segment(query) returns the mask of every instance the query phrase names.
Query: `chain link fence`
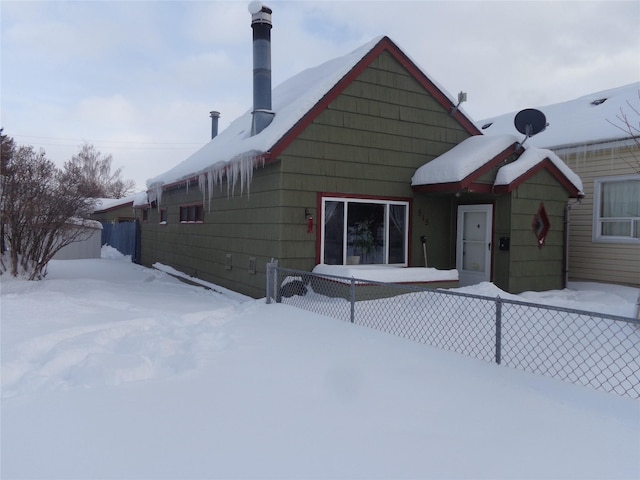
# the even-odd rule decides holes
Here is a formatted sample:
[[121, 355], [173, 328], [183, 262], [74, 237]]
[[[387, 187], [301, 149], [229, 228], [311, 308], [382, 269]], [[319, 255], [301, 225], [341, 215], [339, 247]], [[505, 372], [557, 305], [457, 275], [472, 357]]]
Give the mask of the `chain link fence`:
[[503, 365], [634, 398], [640, 398], [640, 320], [604, 314], [444, 290], [437, 290], [410, 285], [390, 284], [329, 275], [321, 275], [278, 267], [276, 263], [270, 263], [267, 272], [267, 303], [278, 302], [393, 334], [422, 343]]

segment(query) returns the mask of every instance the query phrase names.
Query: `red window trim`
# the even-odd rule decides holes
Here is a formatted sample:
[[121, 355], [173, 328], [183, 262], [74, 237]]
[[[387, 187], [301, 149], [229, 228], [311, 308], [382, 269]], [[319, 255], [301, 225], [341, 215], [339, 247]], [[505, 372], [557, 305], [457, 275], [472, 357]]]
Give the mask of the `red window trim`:
[[[190, 203], [188, 204], [183, 204], [179, 206], [179, 224], [204, 224], [204, 207], [203, 203]], [[197, 220], [182, 220], [182, 215], [183, 209], [187, 209], [195, 206], [196, 210], [194, 212], [194, 217]], [[198, 206], [201, 210], [201, 220], [198, 220], [197, 218]]]
[[323, 198], [349, 198], [367, 200], [378, 200], [387, 202], [391, 202], [395, 201], [408, 203], [408, 223], [407, 233], [408, 237], [407, 242], [407, 266], [411, 265], [412, 236], [413, 230], [413, 197], [402, 197], [375, 195], [367, 195], [351, 194], [331, 192], [318, 192], [316, 209], [317, 213], [316, 226], [316, 264], [320, 264], [321, 254], [321, 231], [324, 220], [322, 214], [322, 202]]

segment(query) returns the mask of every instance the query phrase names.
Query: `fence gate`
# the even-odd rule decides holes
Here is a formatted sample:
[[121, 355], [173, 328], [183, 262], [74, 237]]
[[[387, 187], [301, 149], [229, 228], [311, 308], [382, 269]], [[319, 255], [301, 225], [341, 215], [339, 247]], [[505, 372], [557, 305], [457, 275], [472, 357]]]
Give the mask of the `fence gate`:
[[138, 221], [135, 221], [130, 221], [117, 223], [103, 222], [102, 239], [102, 245], [109, 245], [116, 249], [124, 255], [131, 255], [133, 263], [140, 263], [140, 225]]

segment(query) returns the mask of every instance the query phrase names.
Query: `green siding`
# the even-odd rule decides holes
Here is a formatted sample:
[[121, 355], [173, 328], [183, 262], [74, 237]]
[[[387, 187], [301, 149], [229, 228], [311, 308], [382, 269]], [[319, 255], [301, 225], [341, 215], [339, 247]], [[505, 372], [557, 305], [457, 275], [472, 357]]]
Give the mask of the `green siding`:
[[[511, 242], [509, 270], [508, 292], [517, 293], [528, 290], [546, 290], [563, 288], [564, 211], [568, 198], [567, 192], [547, 171], [543, 170], [521, 185], [511, 193]], [[549, 219], [550, 227], [545, 243], [542, 247], [538, 246], [536, 237], [532, 228], [532, 223], [541, 203], [543, 203]]]
[[[451, 148], [470, 135], [389, 55], [383, 54], [335, 99], [314, 121], [281, 155], [283, 178], [283, 212], [293, 211], [291, 215], [283, 219], [283, 254], [281, 264], [292, 268], [312, 269], [316, 262], [316, 234], [307, 234], [303, 210], [308, 207], [318, 220], [318, 191], [353, 195], [412, 198], [411, 179], [417, 168]], [[412, 206], [412, 235], [410, 239], [410, 264], [415, 267], [424, 265], [420, 235], [427, 235], [429, 265], [441, 268], [455, 268], [450, 238], [451, 200], [446, 197], [427, 197], [419, 194]], [[424, 219], [418, 219], [418, 212], [422, 212]]]
[[[511, 195], [502, 195], [496, 199], [494, 207], [494, 224], [493, 247], [493, 281], [496, 286], [502, 290], [509, 291], [509, 282], [510, 266], [512, 258], [511, 231]], [[505, 237], [509, 238], [510, 244], [509, 250], [499, 250], [500, 237]]]
[[[205, 222], [201, 225], [181, 225], [178, 221], [179, 204], [203, 201], [196, 185], [167, 191], [162, 198], [162, 207], [168, 209], [168, 225], [157, 225], [157, 211], [153, 210], [142, 234], [142, 261], [146, 264], [157, 262], [169, 264], [190, 275], [254, 296], [263, 295], [265, 263], [275, 257], [285, 267], [309, 270], [316, 264], [318, 207], [318, 192], [372, 196], [412, 198], [411, 178], [418, 167], [448, 150], [470, 135], [389, 55], [383, 54], [295, 139], [281, 155], [279, 161], [256, 171], [250, 195], [226, 197], [226, 186], [214, 197], [210, 212], [205, 199]], [[423, 199], [418, 207], [429, 213], [429, 223], [416, 230], [410, 240], [412, 265], [423, 265], [422, 247], [418, 236], [426, 234], [429, 239], [429, 265], [453, 269], [450, 235], [450, 199]], [[308, 234], [304, 208], [309, 208], [314, 218], [314, 232]], [[257, 275], [248, 275], [247, 270], [249, 256], [257, 257]], [[233, 267], [230, 271], [225, 269], [226, 256], [232, 254]]]
[[[165, 191], [162, 196], [160, 208], [167, 208], [168, 220], [166, 225], [160, 225], [158, 209], [154, 208], [150, 212], [148, 222], [142, 225], [142, 264], [149, 265], [157, 262], [171, 266], [189, 275], [256, 297], [264, 295], [264, 281], [267, 262], [281, 255], [280, 233], [281, 202], [279, 165], [275, 164], [254, 171], [254, 180], [249, 194], [228, 196], [226, 184], [215, 188], [213, 199], [204, 198], [196, 184], [191, 184], [187, 193], [186, 186]], [[206, 210], [203, 224], [180, 224], [179, 219], [179, 205], [202, 202]], [[249, 257], [256, 257], [256, 274], [249, 273]], [[227, 271], [226, 265], [227, 253], [232, 255], [232, 269]]]

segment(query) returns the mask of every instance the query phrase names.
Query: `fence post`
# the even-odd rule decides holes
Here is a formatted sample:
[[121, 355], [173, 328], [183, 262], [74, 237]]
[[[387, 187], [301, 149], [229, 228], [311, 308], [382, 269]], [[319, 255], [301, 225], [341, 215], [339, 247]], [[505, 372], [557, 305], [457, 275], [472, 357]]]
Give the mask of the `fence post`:
[[496, 317], [495, 322], [496, 326], [495, 347], [495, 360], [498, 365], [501, 364], [501, 356], [502, 318], [502, 299], [498, 296], [495, 301], [496, 303]]
[[355, 319], [355, 280], [352, 276], [351, 280], [350, 289], [350, 319], [351, 323], [354, 323]]
[[272, 261], [267, 263], [266, 286], [266, 303], [271, 304], [273, 299], [277, 300], [276, 296], [277, 282], [277, 271], [278, 261]]
[[270, 283], [272, 271], [272, 263], [267, 263], [266, 285], [266, 303], [269, 304], [271, 303], [271, 292]]

